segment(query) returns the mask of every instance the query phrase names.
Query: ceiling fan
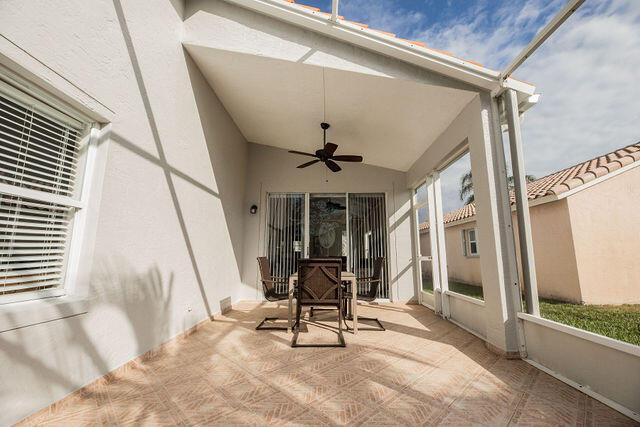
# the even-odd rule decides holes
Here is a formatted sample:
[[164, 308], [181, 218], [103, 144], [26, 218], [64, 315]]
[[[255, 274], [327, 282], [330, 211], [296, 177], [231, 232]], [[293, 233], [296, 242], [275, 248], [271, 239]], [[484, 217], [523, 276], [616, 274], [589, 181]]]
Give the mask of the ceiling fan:
[[323, 130], [323, 148], [315, 151], [315, 154], [291, 150], [288, 152], [290, 153], [308, 156], [317, 158], [316, 159], [298, 166], [296, 168], [305, 168], [319, 162], [323, 162], [332, 172], [339, 172], [342, 168], [335, 161], [350, 162], [363, 162], [363, 156], [353, 155], [334, 155], [338, 147], [338, 145], [326, 141], [326, 132], [330, 125], [324, 122], [320, 125]]

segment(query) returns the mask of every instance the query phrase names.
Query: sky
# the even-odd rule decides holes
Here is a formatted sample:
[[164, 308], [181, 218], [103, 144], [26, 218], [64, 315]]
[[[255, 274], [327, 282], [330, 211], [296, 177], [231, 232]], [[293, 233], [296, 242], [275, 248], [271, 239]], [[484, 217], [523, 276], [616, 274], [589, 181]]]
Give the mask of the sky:
[[[514, 77], [534, 84], [541, 95], [539, 103], [524, 115], [522, 127], [526, 173], [540, 177], [614, 150], [640, 141], [640, 0], [587, 0], [579, 10], [529, 59], [515, 72]], [[340, 14], [351, 20], [368, 24], [373, 28], [392, 32], [400, 37], [424, 41], [429, 46], [450, 51], [460, 57], [477, 61], [494, 70], [502, 71], [511, 61], [564, 5], [567, 0], [340, 0]], [[462, 162], [441, 176], [445, 208], [454, 209], [462, 204], [456, 197], [459, 178], [466, 166]], [[298, 0], [299, 3], [312, 4], [326, 11], [330, 10], [331, 0]]]

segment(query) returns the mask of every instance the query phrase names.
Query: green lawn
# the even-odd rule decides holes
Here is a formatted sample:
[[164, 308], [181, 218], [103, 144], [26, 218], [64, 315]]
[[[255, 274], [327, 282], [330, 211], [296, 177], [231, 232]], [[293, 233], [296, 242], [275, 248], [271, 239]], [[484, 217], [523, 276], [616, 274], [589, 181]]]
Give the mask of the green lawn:
[[453, 281], [449, 281], [449, 290], [454, 292], [475, 298], [480, 300], [484, 300], [483, 294], [483, 290], [481, 286], [475, 286], [467, 284], [457, 282]]
[[584, 305], [565, 303], [557, 301], [541, 299], [540, 304], [541, 316], [547, 319], [599, 334], [640, 346], [640, 304], [615, 306], [611, 305]]
[[[481, 286], [475, 286], [453, 281], [449, 281], [449, 290], [460, 294], [472, 297], [478, 299], [483, 300], [483, 290]], [[424, 277], [423, 280], [423, 291], [430, 293], [433, 293], [433, 284], [431, 279]]]
[[[545, 299], [540, 299], [540, 311], [542, 317], [551, 320], [581, 329], [640, 346], [640, 304], [634, 305], [580, 305]], [[450, 281], [449, 286], [450, 291], [483, 300], [483, 292], [481, 287]], [[423, 281], [423, 291], [432, 292], [432, 284], [428, 281]]]

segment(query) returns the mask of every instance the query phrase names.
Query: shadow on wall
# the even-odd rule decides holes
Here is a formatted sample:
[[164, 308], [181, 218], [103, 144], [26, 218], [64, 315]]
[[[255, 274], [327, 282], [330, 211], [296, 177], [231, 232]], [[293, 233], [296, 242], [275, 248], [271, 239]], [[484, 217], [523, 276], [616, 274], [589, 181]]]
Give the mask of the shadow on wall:
[[210, 318], [213, 314], [206, 293], [205, 288], [188, 232], [171, 173], [169, 167], [161, 140], [158, 128], [144, 81], [131, 36], [120, 0], [113, 0], [114, 7], [121, 29], [133, 69], [140, 94], [142, 99], [158, 154], [158, 164], [162, 167], [172, 199], [181, 230], [199, 288], [206, 311]]
[[[243, 228], [245, 177], [247, 173], [238, 174], [238, 170], [245, 169], [248, 161], [248, 145], [231, 119], [229, 114], [216, 95], [187, 51], [183, 50], [184, 56], [201, 125], [207, 144], [208, 152], [219, 194], [238, 269], [238, 274], [242, 274]], [[241, 139], [244, 146], [240, 147], [229, 138]], [[227, 120], [217, 120], [222, 116]]]
[[[192, 85], [203, 132], [206, 139], [213, 171], [218, 190], [214, 190], [192, 178], [186, 173], [171, 166], [168, 161], [138, 59], [120, 0], [113, 0], [115, 11], [119, 22], [148, 121], [158, 156], [145, 151], [123, 137], [114, 133], [110, 135], [113, 141], [157, 165], [162, 168], [180, 228], [207, 315], [211, 317], [213, 313], [203, 278], [202, 269], [198, 263], [193, 243], [188, 231], [187, 222], [180, 204], [174, 180], [177, 177], [219, 199], [224, 212], [227, 228], [236, 260], [236, 270], [240, 276], [242, 241], [242, 222], [236, 211], [241, 209], [244, 182], [235, 183], [233, 178], [237, 176], [238, 165], [230, 158], [230, 151], [238, 147], [230, 147], [225, 137], [235, 130], [241, 138], [237, 129], [228, 129], [234, 125], [229, 119], [227, 124], [215, 119], [221, 115], [211, 114], [204, 116], [202, 109], [215, 113], [227, 114], [191, 59], [185, 54], [185, 62]], [[230, 206], [233, 200], [237, 200], [235, 206]], [[235, 188], [226, 189], [235, 184]]]
[[[91, 294], [99, 297], [99, 302], [91, 306], [90, 314], [73, 316], [57, 322], [47, 328], [41, 328], [37, 325], [0, 333], [0, 364], [11, 367], [13, 378], [2, 382], [13, 386], [0, 388], [0, 399], [4, 404], [30, 411], [33, 404], [48, 405], [50, 401], [59, 399], [64, 395], [83, 386], [88, 379], [107, 373], [139, 354], [144, 353], [170, 338], [172, 317], [171, 304], [174, 285], [172, 272], [168, 278], [163, 278], [157, 266], [139, 274], [123, 259], [99, 266], [95, 281], [91, 286]], [[124, 360], [109, 360], [110, 348], [100, 348], [92, 341], [91, 336], [111, 336], [109, 347], [120, 347], [129, 340], [135, 341], [135, 346], [124, 356]], [[35, 402], [31, 386], [35, 383], [46, 384], [46, 391], [38, 393], [40, 400]], [[43, 358], [42, 347], [34, 347], [33, 342], [44, 342], [54, 349]], [[0, 424], [11, 423], [18, 420], [6, 419], [0, 413]], [[127, 401], [133, 407], [139, 406], [139, 402]], [[151, 310], [140, 310], [146, 306]], [[98, 400], [106, 396], [95, 396]], [[110, 381], [116, 378], [106, 378]]]

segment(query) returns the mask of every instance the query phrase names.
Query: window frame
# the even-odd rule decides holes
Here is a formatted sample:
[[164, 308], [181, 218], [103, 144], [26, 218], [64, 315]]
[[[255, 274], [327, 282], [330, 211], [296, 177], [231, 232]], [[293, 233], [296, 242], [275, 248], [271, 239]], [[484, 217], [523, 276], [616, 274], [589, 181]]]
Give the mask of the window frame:
[[[477, 232], [477, 227], [473, 227], [469, 228], [462, 229], [463, 251], [463, 255], [468, 258], [475, 258], [480, 256], [479, 253], [478, 237]], [[472, 250], [472, 243], [474, 243], [476, 247], [475, 251]], [[471, 239], [470, 233], [473, 232], [474, 238], [475, 239]]]
[[39, 113], [76, 126], [82, 126], [81, 136], [78, 140], [78, 149], [85, 152], [79, 155], [83, 157], [76, 170], [77, 176], [75, 194], [68, 196], [54, 194], [4, 183], [0, 183], [0, 193], [13, 196], [64, 206], [71, 210], [67, 242], [65, 243], [66, 255], [63, 261], [63, 273], [61, 284], [53, 289], [36, 290], [0, 295], [0, 307], [7, 307], [15, 303], [69, 295], [74, 289], [74, 285], [77, 280], [82, 258], [82, 244], [86, 227], [88, 199], [95, 175], [94, 171], [97, 157], [99, 129], [96, 121], [66, 106], [62, 100], [53, 97], [46, 92], [11, 72], [0, 68], [0, 93], [9, 98], [31, 106]]

